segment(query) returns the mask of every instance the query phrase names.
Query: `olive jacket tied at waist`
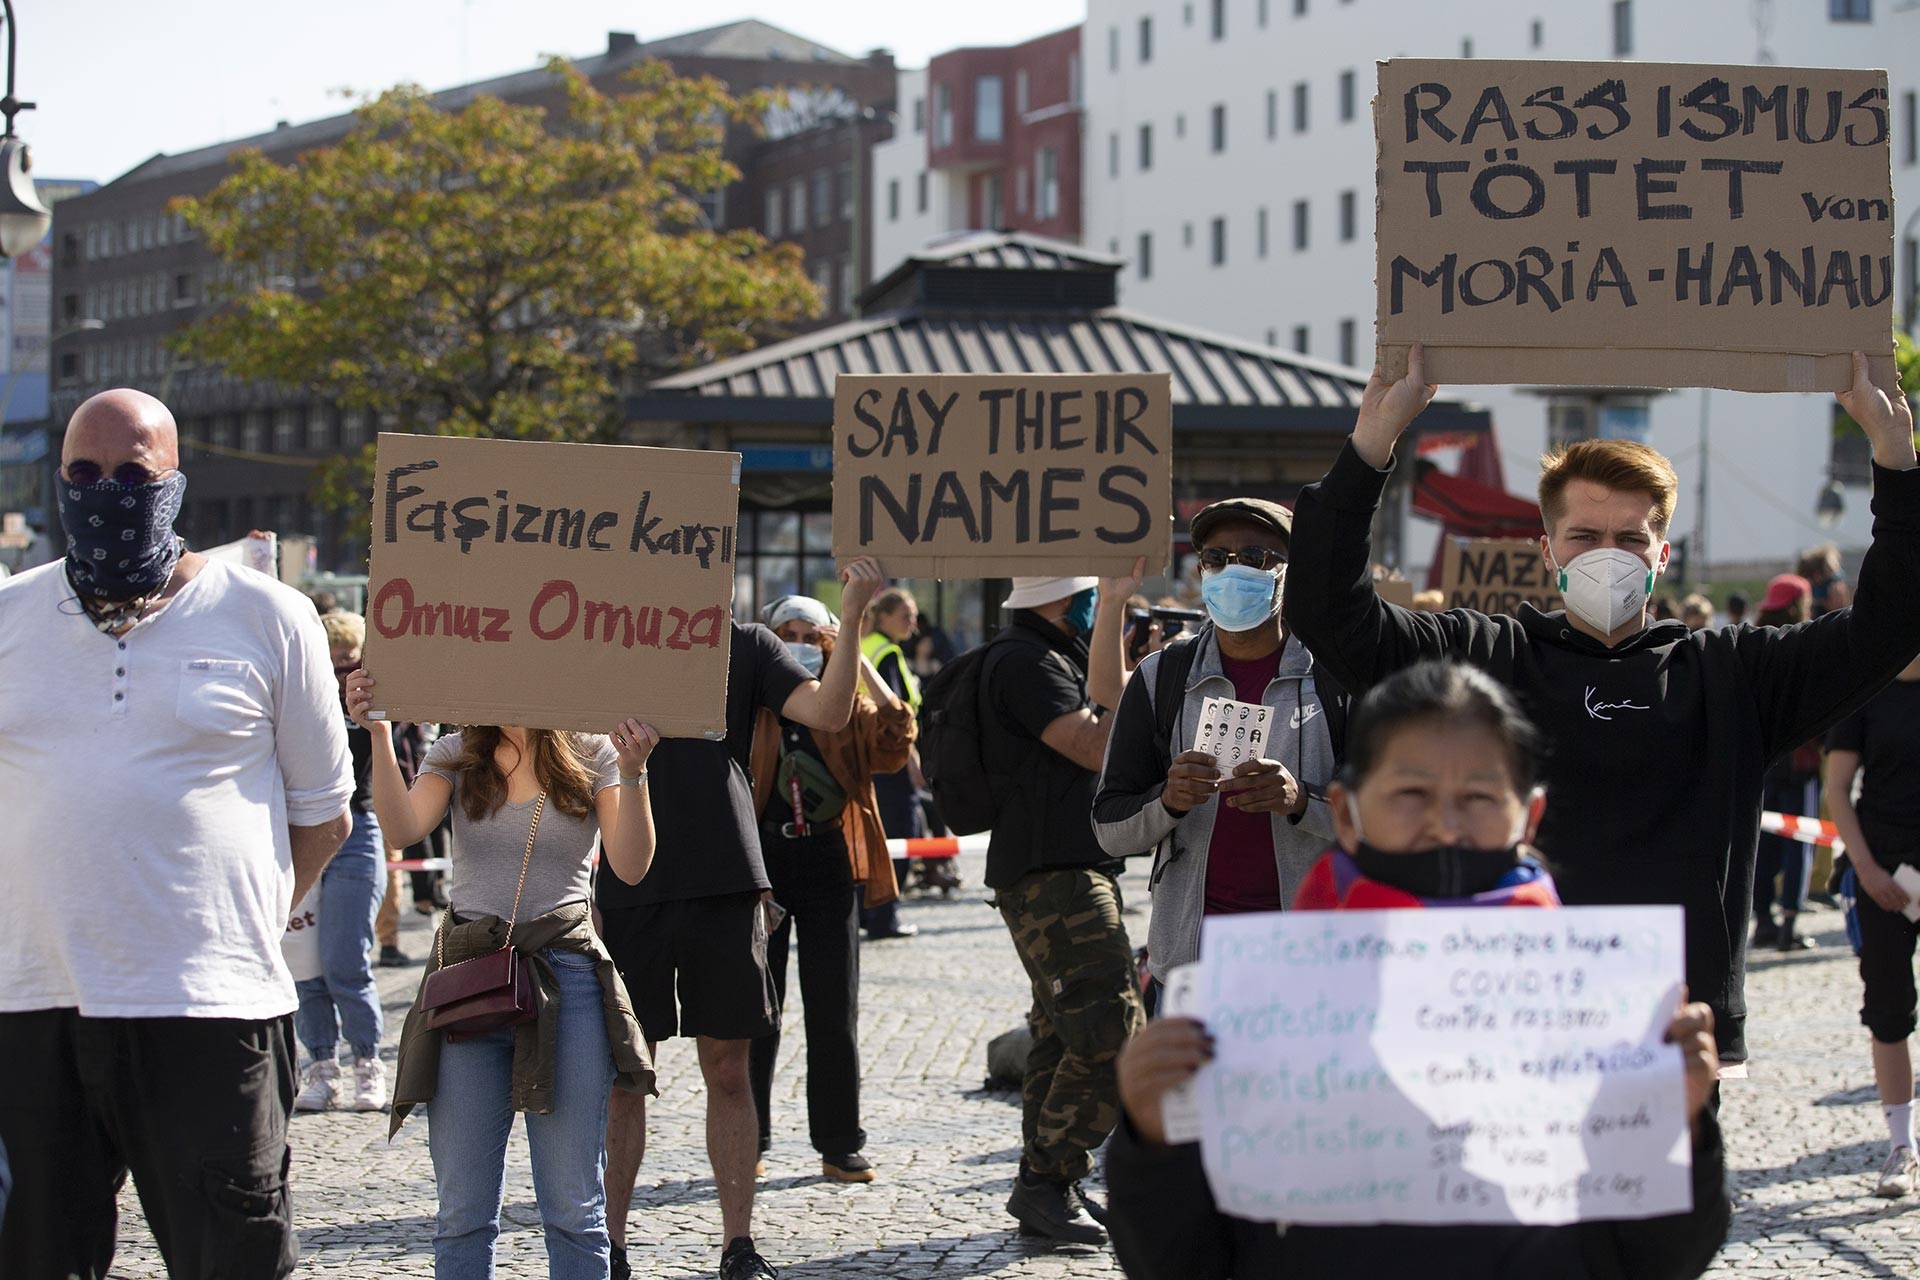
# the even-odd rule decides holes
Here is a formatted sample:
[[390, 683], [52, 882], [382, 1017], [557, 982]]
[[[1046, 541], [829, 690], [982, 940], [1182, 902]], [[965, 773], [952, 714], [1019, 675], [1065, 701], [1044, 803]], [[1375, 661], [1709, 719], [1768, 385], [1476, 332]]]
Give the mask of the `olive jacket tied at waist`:
[[[653, 1065], [622, 980], [593, 927], [588, 903], [574, 901], [513, 927], [513, 946], [529, 960], [537, 1018], [514, 1028], [511, 1104], [519, 1112], [549, 1114], [553, 1111], [559, 1008], [557, 979], [542, 952], [550, 947], [593, 955], [603, 998], [603, 1010], [616, 1072], [615, 1085], [632, 1093], [657, 1094]], [[417, 993], [401, 1034], [389, 1130], [391, 1139], [415, 1106], [431, 1101], [437, 1084], [439, 1057], [445, 1033], [429, 1028], [421, 993]], [[450, 911], [443, 920], [445, 962], [450, 965], [498, 950], [506, 943], [508, 924], [492, 914], [457, 920]], [[427, 957], [427, 975], [440, 967], [439, 947]]]

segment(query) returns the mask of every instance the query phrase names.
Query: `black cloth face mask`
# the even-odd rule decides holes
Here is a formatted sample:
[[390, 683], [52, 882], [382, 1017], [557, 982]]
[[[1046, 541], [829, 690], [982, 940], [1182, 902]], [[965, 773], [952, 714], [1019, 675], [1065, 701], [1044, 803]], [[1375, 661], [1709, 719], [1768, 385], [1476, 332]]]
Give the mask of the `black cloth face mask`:
[[169, 580], [182, 551], [182, 543], [172, 529], [182, 504], [186, 481], [184, 474], [177, 471], [150, 484], [127, 486], [105, 478], [91, 485], [78, 485], [62, 478], [56, 480], [59, 514], [68, 543], [67, 576], [77, 593], [92, 600], [121, 601], [147, 596], [161, 590]]
[[1420, 898], [1461, 899], [1492, 890], [1521, 862], [1521, 847], [1518, 843], [1493, 850], [1454, 845], [1395, 853], [1380, 851], [1361, 840], [1352, 856], [1363, 876]]

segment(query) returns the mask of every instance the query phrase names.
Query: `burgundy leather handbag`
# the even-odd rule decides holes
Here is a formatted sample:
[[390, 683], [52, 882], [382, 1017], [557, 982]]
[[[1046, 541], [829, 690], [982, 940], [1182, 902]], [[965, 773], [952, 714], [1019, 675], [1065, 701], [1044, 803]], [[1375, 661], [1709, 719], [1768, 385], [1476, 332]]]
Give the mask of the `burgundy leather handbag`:
[[530, 1021], [536, 1017], [533, 984], [526, 957], [514, 949], [511, 941], [545, 797], [543, 790], [536, 802], [505, 942], [501, 949], [447, 966], [444, 960], [444, 936], [451, 910], [444, 913], [436, 941], [437, 968], [423, 979], [422, 1002], [429, 1028], [446, 1032], [451, 1043]]

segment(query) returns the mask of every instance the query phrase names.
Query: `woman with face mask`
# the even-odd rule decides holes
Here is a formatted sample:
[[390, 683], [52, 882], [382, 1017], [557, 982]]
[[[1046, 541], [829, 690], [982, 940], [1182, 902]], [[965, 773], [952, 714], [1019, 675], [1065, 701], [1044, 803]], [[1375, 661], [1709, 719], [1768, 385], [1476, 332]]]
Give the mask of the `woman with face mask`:
[[[1165, 1092], [1189, 1080], [1211, 1055], [1207, 1029], [1192, 1019], [1168, 1018], [1151, 1023], [1122, 1053], [1119, 1070], [1126, 1121], [1116, 1130], [1109, 1158], [1110, 1227], [1121, 1262], [1132, 1280], [1289, 1277], [1301, 1280], [1396, 1273], [1413, 1263], [1423, 1278], [1692, 1277], [1704, 1270], [1725, 1238], [1729, 1215], [1719, 1129], [1707, 1105], [1717, 1064], [1711, 1014], [1704, 1004], [1680, 1008], [1666, 1031], [1685, 1059], [1693, 1152], [1694, 1208], [1690, 1213], [1633, 1221], [1596, 1221], [1563, 1226], [1271, 1226], [1219, 1213], [1201, 1171], [1198, 1145], [1166, 1147], [1161, 1116]], [[1536, 776], [1537, 735], [1508, 693], [1477, 669], [1425, 661], [1388, 678], [1368, 695], [1352, 718], [1346, 767], [1330, 792], [1338, 839], [1311, 871], [1294, 904], [1298, 910], [1558, 906], [1551, 876], [1529, 843], [1546, 804]]]
[[[771, 888], [768, 959], [778, 1006], [784, 1006], [789, 945], [797, 928], [803, 936], [798, 965], [805, 1012], [809, 1133], [827, 1179], [843, 1182], [872, 1182], [875, 1171], [862, 1152], [867, 1137], [860, 1123], [858, 1025], [860, 907], [882, 907], [898, 897], [872, 777], [904, 768], [917, 733], [912, 711], [863, 656], [864, 683], [846, 728], [832, 732], [812, 729], [763, 709], [756, 720], [749, 759], [762, 851]], [[809, 673], [818, 675], [840, 638], [839, 621], [819, 599], [789, 595], [770, 602], [761, 618]], [[759, 1120], [759, 1149], [763, 1159], [772, 1145], [771, 1091], [780, 1038], [779, 1030], [753, 1041], [749, 1069]]]

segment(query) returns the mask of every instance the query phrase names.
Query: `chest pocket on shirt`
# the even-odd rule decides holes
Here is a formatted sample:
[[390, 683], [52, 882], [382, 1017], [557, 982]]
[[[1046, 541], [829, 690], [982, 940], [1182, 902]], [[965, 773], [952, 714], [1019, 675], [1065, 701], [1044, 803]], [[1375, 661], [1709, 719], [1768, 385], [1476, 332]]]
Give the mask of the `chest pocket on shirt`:
[[215, 733], [239, 734], [248, 732], [266, 720], [266, 708], [251, 664], [243, 660], [215, 659], [192, 659], [182, 662], [175, 714], [183, 723]]

